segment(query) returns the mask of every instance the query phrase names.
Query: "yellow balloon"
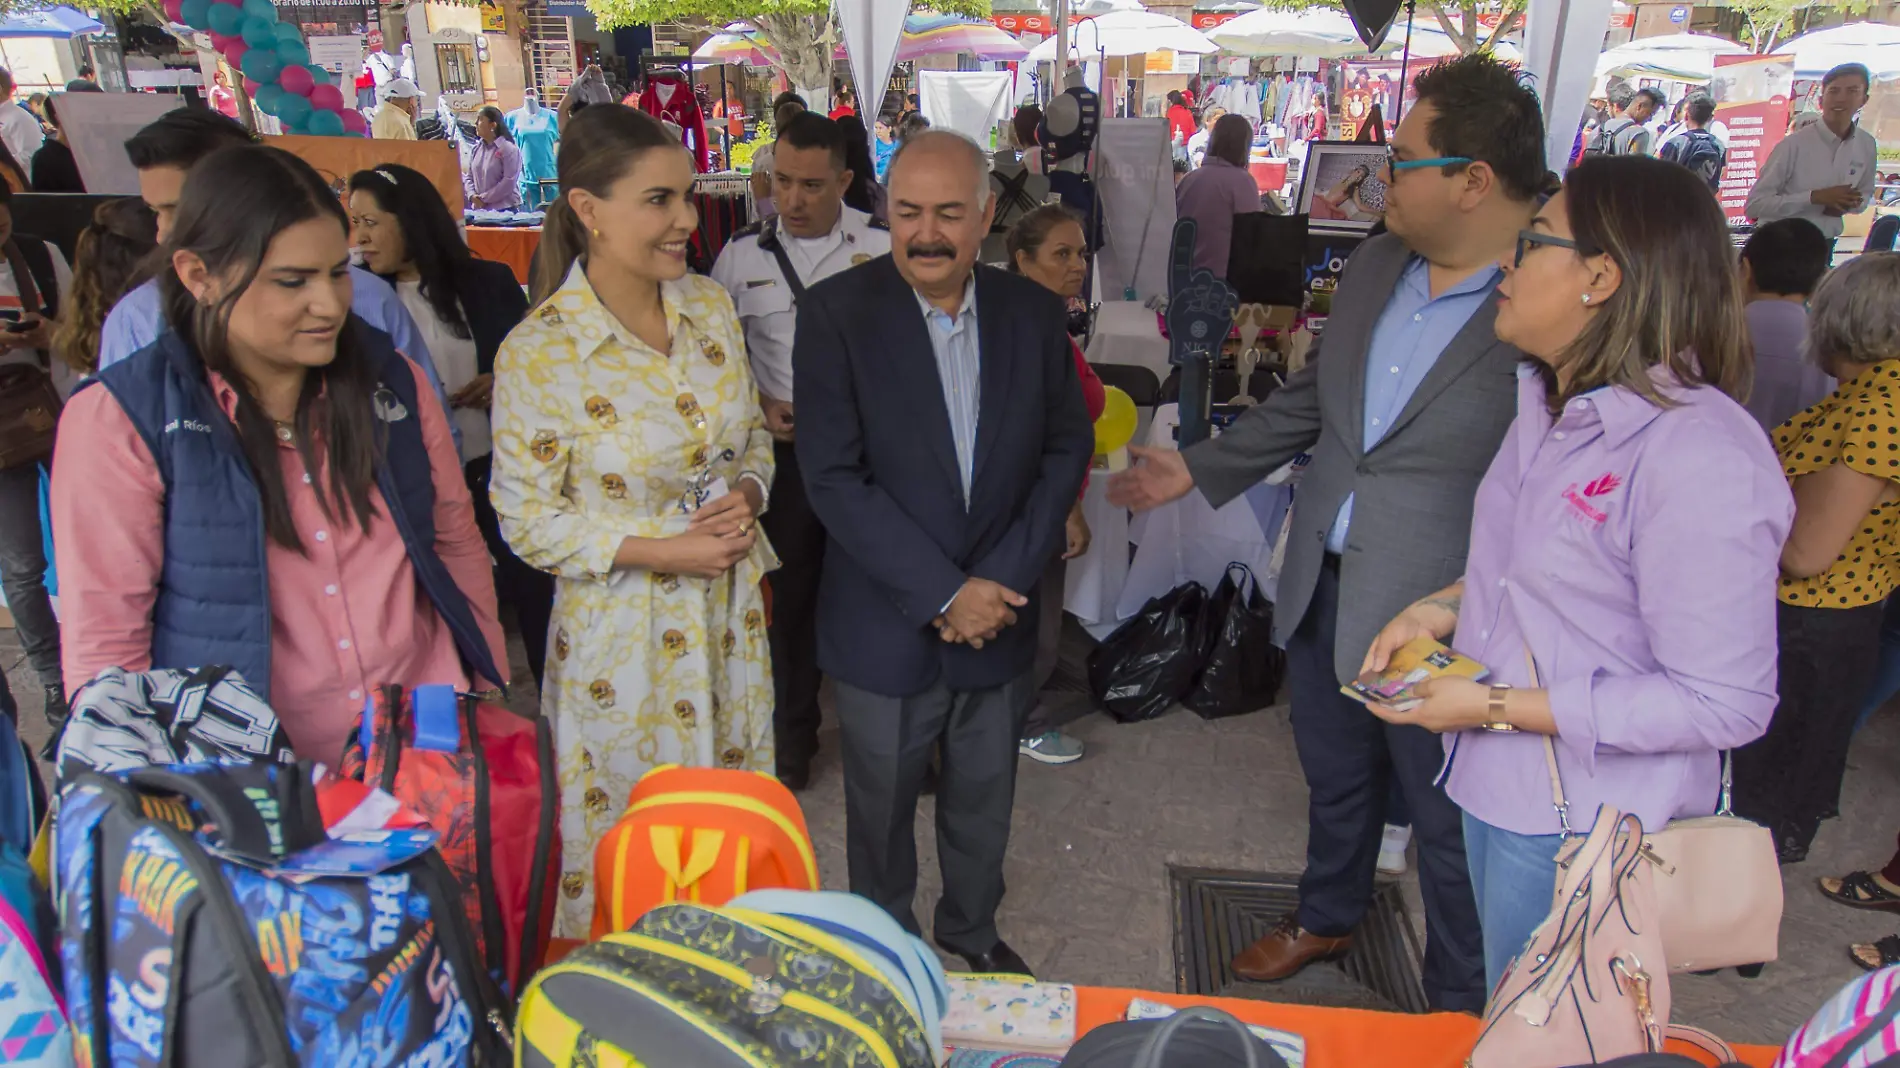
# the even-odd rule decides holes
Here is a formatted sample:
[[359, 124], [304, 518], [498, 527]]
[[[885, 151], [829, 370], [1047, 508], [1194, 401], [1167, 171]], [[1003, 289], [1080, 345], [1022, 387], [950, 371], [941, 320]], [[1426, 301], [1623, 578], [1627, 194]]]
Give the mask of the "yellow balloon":
[[1116, 387], [1109, 386], [1105, 388], [1106, 401], [1102, 416], [1094, 423], [1095, 437], [1095, 451], [1098, 455], [1111, 453], [1127, 445], [1136, 433], [1137, 425], [1137, 412], [1134, 403], [1126, 392]]

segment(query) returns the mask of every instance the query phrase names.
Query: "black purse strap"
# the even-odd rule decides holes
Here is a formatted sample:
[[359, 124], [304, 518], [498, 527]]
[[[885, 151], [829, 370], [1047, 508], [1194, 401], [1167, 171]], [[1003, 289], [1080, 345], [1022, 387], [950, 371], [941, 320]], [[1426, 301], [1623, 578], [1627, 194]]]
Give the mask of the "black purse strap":
[[766, 222], [759, 238], [759, 246], [773, 256], [792, 293], [795, 304], [801, 301], [806, 291], [806, 287], [791, 262], [778, 232], [776, 217]]

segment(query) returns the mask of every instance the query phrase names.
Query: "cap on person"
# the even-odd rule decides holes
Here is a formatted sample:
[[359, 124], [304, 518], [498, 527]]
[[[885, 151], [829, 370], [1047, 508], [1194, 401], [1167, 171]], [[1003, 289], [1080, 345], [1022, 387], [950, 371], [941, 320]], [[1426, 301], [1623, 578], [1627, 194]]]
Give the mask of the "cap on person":
[[413, 81], [404, 77], [398, 77], [390, 80], [384, 85], [381, 91], [382, 98], [386, 100], [400, 98], [415, 98], [421, 95], [419, 89]]

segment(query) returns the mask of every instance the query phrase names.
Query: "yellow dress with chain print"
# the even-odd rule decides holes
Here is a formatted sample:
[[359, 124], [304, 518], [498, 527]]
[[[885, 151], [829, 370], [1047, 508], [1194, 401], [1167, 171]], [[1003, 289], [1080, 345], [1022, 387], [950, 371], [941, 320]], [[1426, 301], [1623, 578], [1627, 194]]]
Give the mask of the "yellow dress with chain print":
[[643, 773], [663, 763], [768, 770], [774, 767], [770, 662], [760, 581], [778, 562], [762, 532], [753, 551], [718, 580], [611, 567], [624, 537], [666, 537], [684, 532], [689, 518], [681, 503], [721, 479], [732, 489], [748, 473], [770, 485], [774, 459], [732, 300], [719, 284], [697, 275], [662, 284], [662, 300], [672, 351], [661, 354], [634, 336], [606, 310], [577, 264], [557, 291], [513, 330], [497, 354], [492, 410], [494, 451], [491, 496], [508, 542], [525, 561], [558, 576], [542, 708], [552, 723], [559, 768], [563, 862], [556, 935], [586, 939], [592, 914], [592, 850], [624, 810], [630, 789]]

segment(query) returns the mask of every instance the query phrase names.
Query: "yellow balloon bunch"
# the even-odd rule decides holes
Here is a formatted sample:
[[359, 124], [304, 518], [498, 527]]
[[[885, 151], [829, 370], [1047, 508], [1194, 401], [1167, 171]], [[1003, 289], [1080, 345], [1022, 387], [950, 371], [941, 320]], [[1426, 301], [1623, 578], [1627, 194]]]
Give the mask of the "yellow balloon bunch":
[[1105, 388], [1106, 402], [1102, 415], [1094, 423], [1095, 439], [1095, 452], [1099, 455], [1110, 454], [1126, 446], [1134, 437], [1137, 427], [1137, 409], [1129, 395], [1117, 387], [1109, 386]]

